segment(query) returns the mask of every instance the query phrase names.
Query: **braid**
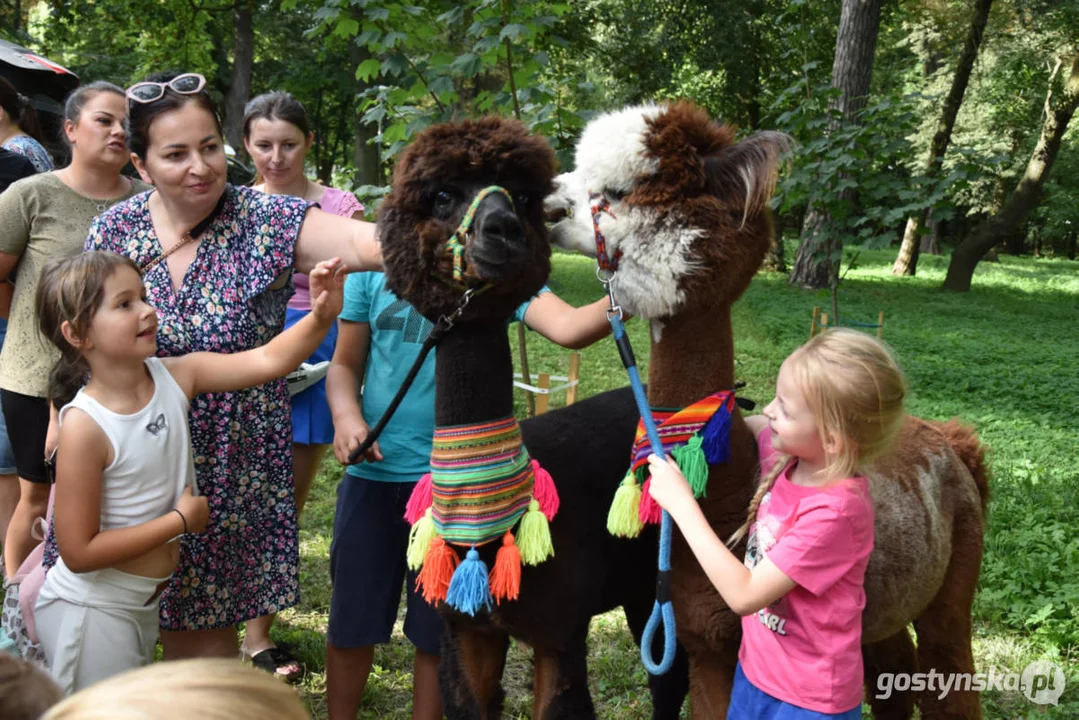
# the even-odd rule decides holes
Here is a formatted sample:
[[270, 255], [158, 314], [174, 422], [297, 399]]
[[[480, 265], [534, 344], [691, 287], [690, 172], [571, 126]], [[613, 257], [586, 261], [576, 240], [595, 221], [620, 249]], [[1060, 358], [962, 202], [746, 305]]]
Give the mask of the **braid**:
[[745, 537], [752, 525], [756, 520], [760, 505], [765, 495], [771, 490], [779, 476], [791, 461], [793, 456], [787, 455], [779, 455], [770, 470], [763, 477], [749, 505], [746, 520], [730, 537], [727, 542], [728, 547], [733, 548]]

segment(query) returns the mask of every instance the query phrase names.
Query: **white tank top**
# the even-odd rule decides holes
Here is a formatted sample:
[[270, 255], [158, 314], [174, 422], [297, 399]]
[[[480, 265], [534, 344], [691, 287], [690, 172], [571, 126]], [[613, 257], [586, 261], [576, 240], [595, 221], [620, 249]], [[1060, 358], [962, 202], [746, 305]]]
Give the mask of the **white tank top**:
[[69, 408], [75, 407], [85, 412], [99, 425], [108, 438], [113, 450], [114, 459], [104, 470], [101, 493], [101, 531], [134, 526], [161, 516], [170, 511], [186, 486], [196, 487], [188, 424], [189, 399], [159, 359], [151, 357], [145, 361], [154, 384], [154, 392], [148, 404], [136, 413], [124, 415], [113, 412], [80, 390], [72, 401], [60, 411], [60, 424]]

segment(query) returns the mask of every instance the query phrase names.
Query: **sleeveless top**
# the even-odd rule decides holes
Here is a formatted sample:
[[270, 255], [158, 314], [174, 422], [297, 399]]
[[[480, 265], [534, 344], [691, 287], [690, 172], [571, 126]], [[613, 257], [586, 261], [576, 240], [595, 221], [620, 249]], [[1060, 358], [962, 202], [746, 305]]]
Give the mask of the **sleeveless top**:
[[60, 423], [71, 408], [76, 407], [88, 414], [104, 431], [113, 449], [114, 459], [105, 469], [102, 484], [101, 518], [100, 525], [102, 531], [133, 526], [161, 516], [171, 511], [185, 486], [196, 487], [188, 424], [189, 399], [159, 359], [152, 356], [145, 361], [154, 383], [154, 393], [148, 404], [134, 414], [119, 414], [109, 410], [80, 390], [72, 401], [60, 411]]

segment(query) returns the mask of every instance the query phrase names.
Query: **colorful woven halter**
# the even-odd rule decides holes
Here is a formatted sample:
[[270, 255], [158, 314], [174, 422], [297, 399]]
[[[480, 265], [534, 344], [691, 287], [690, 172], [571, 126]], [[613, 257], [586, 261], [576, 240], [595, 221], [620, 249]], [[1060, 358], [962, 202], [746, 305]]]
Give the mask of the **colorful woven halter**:
[[[412, 526], [407, 554], [409, 568], [420, 571], [416, 584], [428, 602], [445, 601], [448, 605], [473, 616], [479, 609], [489, 609], [492, 601], [515, 600], [519, 593], [521, 564], [536, 565], [554, 554], [548, 524], [558, 511], [558, 497], [552, 479], [526, 451], [517, 419], [510, 417], [491, 422], [435, 428], [430, 472], [419, 481], [407, 505], [405, 517]], [[490, 575], [475, 548], [502, 537], [503, 542]], [[451, 546], [468, 547], [463, 563]], [[510, 531], [519, 524], [517, 537]]]
[[[681, 410], [653, 409], [653, 415], [658, 424], [657, 430], [665, 453], [670, 455], [676, 460], [698, 498], [705, 494], [710, 465], [726, 462], [729, 458], [729, 437], [730, 419], [735, 406], [735, 392], [726, 390], [714, 393]], [[639, 421], [629, 469], [616, 494], [608, 516], [608, 531], [615, 536], [636, 537], [646, 524], [659, 523], [662, 511], [648, 493], [648, 456], [652, 451], [643, 421]]]
[[465, 213], [458, 227], [446, 242], [445, 251], [453, 257], [453, 281], [460, 286], [464, 287], [464, 254], [471, 227], [479, 207], [487, 196], [496, 193], [503, 195], [513, 208], [513, 200], [511, 194], [501, 186], [488, 186], [477, 193]]
[[599, 217], [604, 213], [616, 218], [606, 197], [601, 194], [589, 192], [590, 208], [597, 253], [597, 263], [600, 270], [612, 272], [616, 271], [622, 254], [620, 249], [612, 256], [608, 255], [605, 237], [599, 227]]

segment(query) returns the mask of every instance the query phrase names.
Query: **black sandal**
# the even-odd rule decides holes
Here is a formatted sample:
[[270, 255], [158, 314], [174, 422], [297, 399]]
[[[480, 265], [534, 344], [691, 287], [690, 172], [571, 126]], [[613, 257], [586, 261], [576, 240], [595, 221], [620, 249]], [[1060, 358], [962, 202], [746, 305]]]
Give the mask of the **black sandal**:
[[[247, 657], [254, 666], [266, 671], [292, 685], [301, 680], [305, 672], [303, 664], [284, 648], [278, 647], [265, 649]], [[291, 672], [282, 671], [281, 669], [293, 664], [297, 669]]]

